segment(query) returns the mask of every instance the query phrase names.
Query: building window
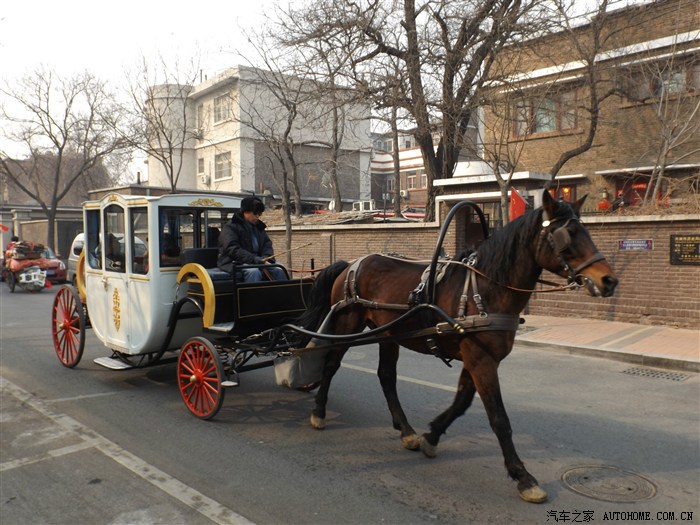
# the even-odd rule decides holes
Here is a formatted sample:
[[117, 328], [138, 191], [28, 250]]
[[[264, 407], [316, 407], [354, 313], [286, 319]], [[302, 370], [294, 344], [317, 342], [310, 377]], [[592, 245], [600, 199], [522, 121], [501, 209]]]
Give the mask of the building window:
[[515, 136], [521, 136], [542, 133], [560, 132], [575, 129], [576, 125], [576, 96], [574, 90], [538, 99], [532, 99], [518, 102], [513, 109], [514, 114], [513, 125], [513, 132]]
[[393, 193], [395, 190], [395, 178], [392, 174], [391, 176], [386, 177], [386, 192], [389, 193]]
[[197, 173], [199, 174], [203, 174], [204, 172], [205, 162], [203, 158], [199, 158], [197, 161]]
[[230, 118], [230, 98], [228, 94], [214, 98], [214, 122], [217, 123], [222, 122]]
[[575, 202], [576, 198], [576, 186], [571, 185], [569, 186], [560, 186], [556, 188], [550, 188], [549, 191], [553, 198], [567, 202]]
[[627, 96], [629, 100], [636, 102], [645, 102], [651, 99], [662, 99], [700, 91], [700, 62], [696, 61], [673, 65], [656, 63], [645, 68], [631, 71], [627, 82]]
[[656, 86], [656, 95], [659, 97], [664, 97], [670, 95], [676, 95], [684, 93], [687, 91], [686, 73], [685, 68], [679, 67], [667, 68], [660, 73]]
[[405, 147], [406, 149], [410, 149], [412, 147], [412, 143], [411, 139], [406, 139], [405, 142]]
[[427, 188], [427, 174], [425, 173], [421, 173], [420, 178], [420, 187], [423, 188]]
[[416, 187], [416, 172], [414, 171], [409, 171], [411, 172], [407, 172], [407, 179], [406, 177], [407, 183], [407, 189], [415, 189]]
[[215, 180], [220, 180], [224, 179], [231, 178], [231, 152], [222, 153], [215, 156]]

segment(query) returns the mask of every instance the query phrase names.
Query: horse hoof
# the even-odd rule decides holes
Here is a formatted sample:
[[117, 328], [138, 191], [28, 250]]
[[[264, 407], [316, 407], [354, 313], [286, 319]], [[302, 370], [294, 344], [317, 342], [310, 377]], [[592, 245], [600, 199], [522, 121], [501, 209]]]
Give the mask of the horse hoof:
[[437, 447], [429, 443], [425, 437], [420, 437], [419, 441], [420, 443], [420, 449], [426, 457], [431, 458], [435, 458], [437, 454]]
[[326, 422], [325, 424], [325, 419], [320, 418], [312, 414], [310, 418], [310, 422], [312, 427], [319, 430], [323, 430], [325, 428]]
[[414, 434], [402, 437], [402, 443], [405, 449], [416, 451], [421, 449], [421, 438]]
[[544, 503], [547, 499], [547, 493], [538, 486], [536, 485], [527, 489], [526, 489], [519, 492], [519, 496], [525, 501], [532, 503]]

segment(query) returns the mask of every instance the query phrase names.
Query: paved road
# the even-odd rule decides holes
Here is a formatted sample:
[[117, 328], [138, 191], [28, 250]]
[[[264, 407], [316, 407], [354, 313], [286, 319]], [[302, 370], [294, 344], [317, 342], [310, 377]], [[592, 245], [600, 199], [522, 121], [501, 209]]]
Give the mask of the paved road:
[[[519, 347], [501, 366], [502, 389], [520, 455], [551, 497], [544, 505], [523, 504], [505, 473], [501, 454], [479, 401], [449, 430], [434, 461], [401, 449], [375, 376], [375, 351], [369, 346], [352, 350], [332, 386], [328, 429], [318, 433], [307, 424], [312, 396], [275, 386], [271, 369], [246, 373], [239, 388], [229, 391], [224, 407], [213, 422], [200, 421], [188, 414], [177, 392], [174, 364], [116, 373], [96, 366], [91, 359], [107, 354], [91, 332], [83, 361], [72, 371], [61, 366], [53, 354], [49, 329], [50, 307], [55, 290], [32, 295], [0, 289], [2, 404], [0, 518], [3, 525], [42, 523], [166, 523], [171, 524], [228, 523], [545, 523], [564, 518], [569, 522], [600, 521], [607, 517], [640, 517], [630, 512], [649, 512], [651, 518], [700, 519], [699, 492], [700, 482], [700, 379], [690, 372], [681, 381], [629, 373], [630, 364]], [[406, 352], [400, 363], [400, 394], [409, 417], [419, 429], [451, 402], [458, 371], [426, 357]]]

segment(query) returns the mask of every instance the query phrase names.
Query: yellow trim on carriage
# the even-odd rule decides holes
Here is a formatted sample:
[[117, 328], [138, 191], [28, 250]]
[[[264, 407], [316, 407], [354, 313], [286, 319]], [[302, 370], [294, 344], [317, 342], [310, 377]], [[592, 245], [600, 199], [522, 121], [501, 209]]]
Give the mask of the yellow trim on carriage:
[[85, 261], [86, 259], [84, 250], [82, 250], [77, 262], [76, 267], [76, 274], [75, 278], [76, 282], [76, 286], [82, 303], [86, 303], [86, 297], [85, 278], [84, 280], [85, 272]]
[[186, 278], [190, 282], [201, 284], [204, 298], [204, 308], [202, 322], [204, 328], [208, 328], [214, 324], [215, 312], [215, 294], [213, 282], [205, 268], [199, 264], [195, 263], [186, 263], [179, 271], [176, 280], [178, 286]]

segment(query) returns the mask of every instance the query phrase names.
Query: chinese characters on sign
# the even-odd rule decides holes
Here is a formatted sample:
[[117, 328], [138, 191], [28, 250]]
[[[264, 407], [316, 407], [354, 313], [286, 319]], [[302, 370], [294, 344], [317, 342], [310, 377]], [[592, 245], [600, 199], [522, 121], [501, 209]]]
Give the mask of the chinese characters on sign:
[[700, 234], [680, 234], [670, 236], [670, 264], [675, 265], [700, 265]]
[[625, 239], [621, 240], [618, 240], [618, 250], [647, 250], [645, 251], [653, 250], [653, 240], [649, 239]]

